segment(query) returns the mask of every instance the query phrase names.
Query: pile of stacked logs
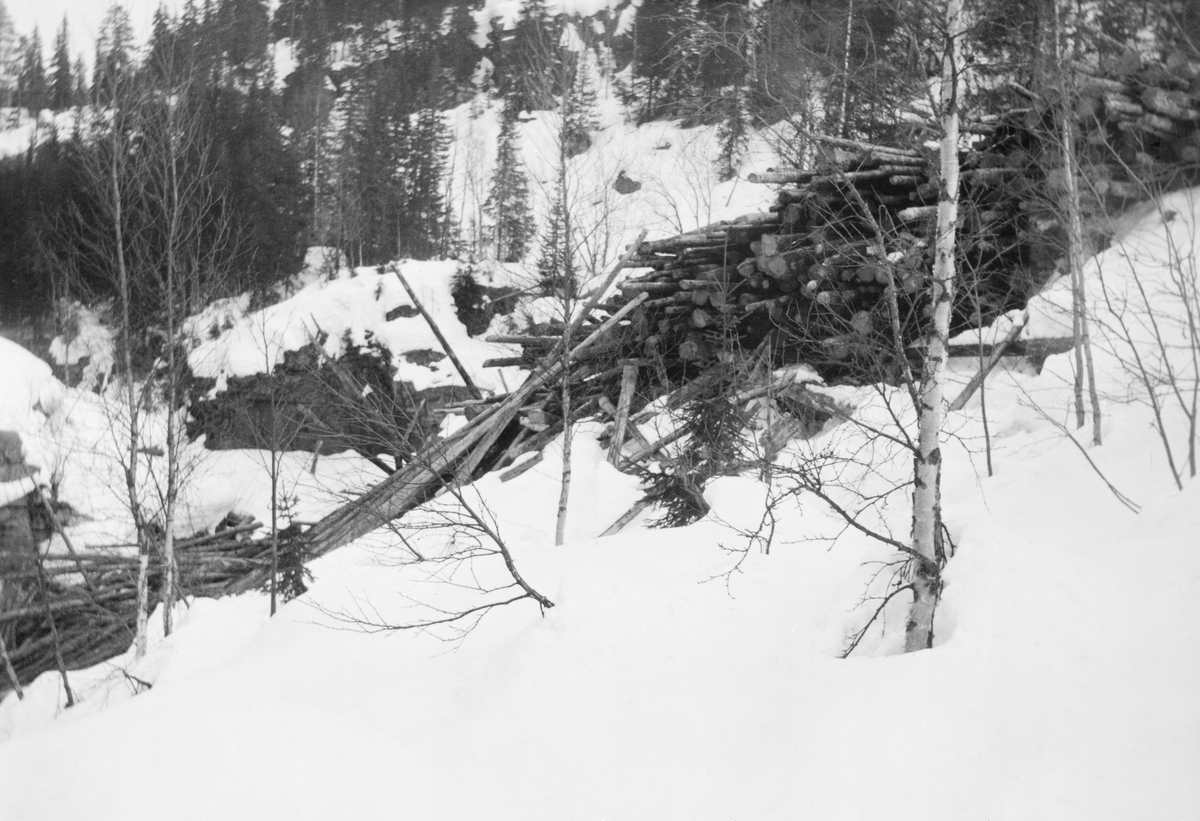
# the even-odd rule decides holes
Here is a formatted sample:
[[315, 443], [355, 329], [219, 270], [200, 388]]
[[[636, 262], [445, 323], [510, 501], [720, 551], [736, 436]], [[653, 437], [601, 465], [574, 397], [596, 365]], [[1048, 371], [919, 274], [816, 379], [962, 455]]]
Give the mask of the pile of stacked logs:
[[[770, 339], [775, 364], [806, 362], [831, 380], [888, 378], [888, 363], [880, 360], [879, 351], [894, 351], [883, 295], [893, 286], [906, 344], [917, 340], [926, 273], [931, 267], [938, 184], [933, 153], [820, 137], [812, 169], [778, 169], [750, 176], [752, 182], [782, 185], [769, 211], [707, 226], [673, 238], [641, 243], [628, 265], [645, 271], [624, 280], [606, 308], [614, 311], [638, 295], [647, 297], [632, 317], [631, 332], [620, 337], [616, 358], [649, 361], [671, 381], [687, 380], [730, 350], [754, 351]], [[983, 150], [964, 155], [962, 266], [971, 287], [958, 302], [956, 317], [958, 327], [987, 320], [1024, 302], [1049, 271], [1057, 223], [1034, 225], [1034, 216], [1022, 208], [1011, 179], [1029, 175], [1019, 164], [1025, 154], [1005, 144], [1000, 151]], [[489, 363], [535, 365], [548, 341], [527, 337], [493, 337], [492, 341], [522, 344], [522, 354]]]
[[[690, 379], [730, 350], [754, 351], [768, 343], [776, 365], [806, 362], [831, 381], [890, 379], [897, 375], [893, 322], [883, 296], [893, 288], [906, 358], [917, 359], [926, 278], [932, 266], [933, 236], [940, 183], [934, 149], [874, 145], [811, 134], [811, 167], [775, 169], [749, 176], [750, 182], [780, 185], [775, 203], [765, 212], [706, 226], [676, 237], [640, 243], [628, 265], [645, 271], [619, 283], [620, 294], [604, 307], [614, 311], [642, 293], [648, 298], [632, 316], [632, 332], [614, 341], [615, 359], [650, 361], [669, 381]], [[959, 283], [951, 332], [987, 324], [999, 314], [1019, 307], [1043, 285], [1068, 247], [1059, 203], [1064, 176], [1055, 102], [1019, 88], [1030, 105], [966, 123], [974, 144], [960, 156]], [[1168, 65], [1142, 66], [1123, 58], [1096, 70], [1079, 67], [1073, 108], [1080, 131], [1077, 160], [1089, 215], [1113, 213], [1128, 201], [1200, 181], [1200, 65], [1177, 60]], [[522, 345], [521, 354], [491, 363], [536, 365], [549, 342], [533, 335], [492, 339]], [[1108, 220], [1090, 222], [1092, 248], [1104, 244]]]
[[[1157, 190], [1168, 190], [1200, 182], [1200, 63], [1178, 55], [1162, 63], [1143, 64], [1131, 52], [1096, 66], [1074, 65], [1078, 88], [1075, 115], [1083, 136], [1079, 149], [1085, 180], [1097, 195], [1112, 200], [1142, 200]], [[1040, 113], [1045, 103], [1034, 99], [1034, 111]]]

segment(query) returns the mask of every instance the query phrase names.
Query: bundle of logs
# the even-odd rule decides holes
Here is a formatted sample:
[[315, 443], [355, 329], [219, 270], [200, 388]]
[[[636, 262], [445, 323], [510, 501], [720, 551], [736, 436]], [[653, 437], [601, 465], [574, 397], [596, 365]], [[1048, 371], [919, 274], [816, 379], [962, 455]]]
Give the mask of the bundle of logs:
[[[69, 541], [55, 540], [53, 553], [11, 549], [14, 545], [0, 546], [0, 644], [4, 656], [0, 679], [0, 695], [20, 683], [28, 684], [39, 674], [59, 668], [78, 669], [123, 653], [133, 640], [137, 616], [137, 581], [139, 561], [135, 544], [77, 550]], [[175, 542], [181, 592], [191, 596], [214, 597], [247, 590], [269, 578], [271, 547], [269, 540], [251, 540], [252, 534], [261, 527], [258, 522], [247, 522], [205, 535]], [[151, 598], [159, 589], [159, 555], [151, 550]], [[37, 492], [31, 496], [31, 504], [41, 505]]]

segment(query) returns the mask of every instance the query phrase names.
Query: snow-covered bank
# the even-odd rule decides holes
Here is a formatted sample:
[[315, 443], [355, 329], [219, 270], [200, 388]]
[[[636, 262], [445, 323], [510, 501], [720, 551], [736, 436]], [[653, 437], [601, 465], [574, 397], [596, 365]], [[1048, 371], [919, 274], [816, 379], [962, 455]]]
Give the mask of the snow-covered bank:
[[[1193, 547], [1200, 516], [1196, 488], [1153, 502], [1138, 519], [1097, 508], [1090, 488], [1053, 499], [1023, 476], [984, 484], [972, 511], [951, 571], [943, 642], [933, 651], [913, 656], [835, 659], [861, 576], [859, 562], [878, 552], [866, 543], [777, 543], [770, 557], [752, 553], [728, 587], [717, 577], [731, 566], [734, 534], [712, 523], [551, 547], [554, 464], [506, 486], [484, 482], [526, 575], [558, 604], [543, 617], [529, 601], [491, 613], [465, 641], [448, 645], [432, 634], [367, 635], [346, 631], [319, 610], [354, 611], [364, 602], [388, 620], [411, 619], [414, 599], [437, 600], [439, 585], [418, 582], [418, 568], [388, 566], [368, 547], [348, 548], [319, 563], [314, 590], [269, 622], [260, 597], [195, 603], [176, 635], [133, 673], [154, 676], [155, 689], [131, 699], [114, 675], [78, 708], [49, 725], [22, 731], [0, 749], [0, 794], [13, 818], [157, 818], [167, 800], [174, 818], [207, 818], [216, 813], [278, 818], [797, 818], [1186, 818], [1200, 805], [1196, 781], [1200, 639], [1183, 615], [1200, 586], [1200, 559]], [[10, 728], [58, 687], [49, 675], [32, 689], [28, 709], [10, 697], [3, 719]], [[1058, 448], [1028, 464], [1041, 472], [1071, 472], [1072, 454]], [[595, 447], [584, 449], [577, 467], [587, 475], [610, 474]], [[788, 516], [787, 537], [803, 535], [807, 510]], [[64, 785], [54, 792], [32, 786], [48, 770]], [[724, 488], [724, 506], [745, 504], [735, 485]], [[546, 499], [545, 510], [529, 511], [527, 499]]]
[[[195, 375], [217, 379], [219, 389], [227, 377], [269, 372], [283, 360], [283, 353], [318, 343], [326, 355], [338, 357], [346, 344], [362, 345], [373, 338], [390, 350], [397, 378], [412, 383], [418, 391], [433, 386], [463, 383], [448, 360], [430, 365], [416, 364], [403, 355], [412, 351], [430, 350], [444, 357], [441, 346], [425, 319], [418, 313], [394, 273], [367, 268], [340, 271], [307, 283], [296, 293], [274, 305], [249, 312], [246, 299], [217, 303], [189, 321], [193, 333], [201, 341], [188, 357]], [[452, 280], [460, 265], [453, 261], [404, 261], [398, 266], [470, 372], [481, 374], [487, 388], [500, 390], [499, 379], [480, 365], [498, 349], [470, 336], [455, 315], [451, 292]]]
[[[861, 596], [890, 549], [853, 532], [830, 544], [839, 524], [814, 497], [783, 502], [770, 552], [739, 550], [767, 492], [752, 476], [722, 479], [707, 490], [715, 515], [690, 527], [594, 538], [637, 498], [634, 482], [609, 467], [589, 425], [578, 440], [568, 545], [551, 546], [560, 466], [554, 446], [534, 469], [507, 483], [489, 475], [475, 486], [528, 581], [556, 604], [544, 614], [528, 600], [493, 610], [464, 637], [448, 627], [386, 634], [356, 630], [346, 617], [402, 626], [485, 596], [467, 585], [504, 581], [495, 556], [467, 566], [421, 563], [386, 530], [316, 562], [313, 589], [270, 620], [261, 595], [192, 603], [171, 639], [157, 641], [146, 660], [119, 659], [75, 675], [81, 706], [63, 711], [58, 678], [49, 673], [0, 705], [0, 809], [12, 819], [173, 817], [504, 819], [1082, 819], [1191, 818], [1200, 813], [1200, 633], [1188, 615], [1200, 592], [1200, 491], [1194, 479], [1176, 490], [1144, 386], [1131, 379], [1129, 350], [1191, 381], [1183, 304], [1169, 299], [1179, 260], [1195, 259], [1195, 192], [1181, 192], [1145, 216], [1087, 268], [1105, 423], [1102, 447], [1072, 437], [1072, 357], [1053, 356], [1039, 375], [1019, 365], [989, 377], [986, 410], [995, 476], [984, 470], [984, 409], [979, 395], [950, 419], [942, 496], [953, 543], [934, 650], [899, 656], [904, 601], [894, 602], [848, 661], [836, 657], [875, 608]], [[305, 303], [354, 337], [393, 308], [391, 286], [364, 273], [358, 286], [319, 283]], [[871, 457], [870, 469], [849, 476], [867, 491], [904, 481], [912, 460], [844, 423], [793, 449], [792, 458], [827, 449]], [[1031, 334], [1061, 336], [1068, 295], [1062, 283], [1030, 304]], [[830, 388], [861, 419], [888, 421], [887, 390]], [[422, 529], [409, 535], [424, 556], [444, 555], [464, 532]], [[1136, 308], [1144, 290], [1170, 338], [1162, 348]], [[903, 535], [910, 514], [898, 493], [877, 521]], [[1177, 452], [1186, 452], [1186, 420], [1168, 408], [1164, 433]], [[253, 474], [252, 454], [240, 453], [227, 479]], [[958, 384], [968, 381], [974, 363], [955, 363]], [[1120, 503], [1106, 481], [1141, 510]]]

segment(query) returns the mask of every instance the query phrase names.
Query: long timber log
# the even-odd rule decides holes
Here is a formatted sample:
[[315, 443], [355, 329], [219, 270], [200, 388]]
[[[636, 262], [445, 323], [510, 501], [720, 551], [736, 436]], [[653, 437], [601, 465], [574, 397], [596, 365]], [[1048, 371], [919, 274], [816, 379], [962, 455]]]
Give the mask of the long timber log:
[[[472, 465], [471, 473], [482, 465], [488, 451], [534, 395], [552, 381], [560, 377], [566, 367], [643, 303], [648, 295], [641, 293], [616, 312], [569, 351], [557, 346], [543, 359], [543, 366], [528, 377], [524, 383], [503, 402], [489, 407], [456, 434], [421, 453], [407, 465], [360, 497], [316, 523], [305, 535], [310, 555], [319, 556], [364, 535], [424, 503], [450, 481], [467, 478], [462, 475], [463, 465]], [[640, 246], [644, 231], [626, 253], [571, 325], [577, 331], [616, 276]], [[230, 587], [230, 592], [255, 586], [250, 576]], [[562, 338], [571, 339], [570, 328]]]

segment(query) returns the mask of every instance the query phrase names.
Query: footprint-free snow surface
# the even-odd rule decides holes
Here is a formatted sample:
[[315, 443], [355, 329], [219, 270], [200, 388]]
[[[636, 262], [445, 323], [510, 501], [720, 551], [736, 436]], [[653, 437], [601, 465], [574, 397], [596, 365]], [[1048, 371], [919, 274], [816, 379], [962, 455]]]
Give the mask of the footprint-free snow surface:
[[[770, 551], [746, 538], [781, 485], [767, 487], [751, 475], [721, 479], [706, 488], [713, 514], [686, 529], [649, 529], [639, 520], [615, 537], [596, 538], [638, 498], [635, 480], [608, 467], [592, 424], [578, 429], [567, 544], [552, 545], [560, 468], [557, 443], [536, 467], [508, 483], [490, 475], [464, 494], [507, 542], [525, 579], [556, 604], [547, 611], [524, 599], [453, 627], [384, 631], [511, 596], [500, 560], [437, 561], [475, 539], [470, 529], [439, 527], [448, 509], [414, 513], [408, 548], [383, 531], [315, 562], [311, 590], [268, 619], [265, 595], [181, 605], [172, 637], [155, 637], [145, 659], [123, 658], [71, 675], [81, 704], [64, 710], [60, 678], [49, 672], [0, 704], [0, 818], [19, 819], [485, 819], [872, 819], [1191, 819], [1200, 817], [1200, 511], [1200, 484], [1187, 476], [1187, 422], [1164, 391], [1161, 407], [1183, 488], [1176, 489], [1145, 387], [1130, 373], [1138, 359], [1161, 371], [1169, 361], [1185, 387], [1195, 381], [1180, 302], [1171, 298], [1172, 277], [1195, 259], [1196, 192], [1183, 192], [1144, 213], [1087, 271], [1104, 414], [1104, 445], [1090, 445], [1090, 428], [1073, 435], [1070, 355], [1053, 356], [1039, 375], [1010, 361], [987, 380], [986, 410], [995, 476], [987, 476], [981, 396], [949, 418], [943, 498], [954, 552], [932, 651], [900, 655], [905, 602], [898, 596], [848, 660], [837, 656], [875, 609], [881, 564], [897, 559], [892, 549], [843, 528], [817, 498], [780, 501]], [[1, 347], [6, 421], [50, 455], [49, 425], [70, 431], [63, 392], [22, 351]], [[841, 481], [867, 491], [905, 480], [911, 462], [846, 422], [794, 447], [785, 459], [827, 450], [871, 460], [842, 469]], [[1029, 334], [1061, 335], [1070, 293], [1060, 284], [1032, 304]], [[861, 419], [888, 422], [880, 390], [829, 389]], [[905, 537], [906, 493], [870, 522]], [[249, 483], [254, 459], [214, 453], [214, 467]], [[247, 489], [235, 504], [262, 517], [262, 492]], [[974, 363], [955, 361], [955, 380], [966, 383]], [[1141, 294], [1148, 294], [1159, 326], [1150, 327]], [[328, 483], [342, 475], [330, 457]]]

